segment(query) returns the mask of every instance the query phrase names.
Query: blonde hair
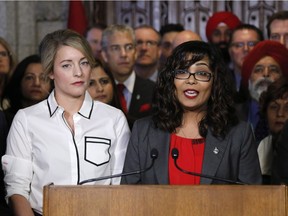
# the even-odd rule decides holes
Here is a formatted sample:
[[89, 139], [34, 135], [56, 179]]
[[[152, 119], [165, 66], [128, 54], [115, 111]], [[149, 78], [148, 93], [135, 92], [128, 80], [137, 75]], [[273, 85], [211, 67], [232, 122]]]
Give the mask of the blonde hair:
[[91, 67], [92, 68], [95, 64], [95, 60], [90, 46], [86, 39], [83, 36], [76, 32], [68, 29], [63, 29], [65, 30], [58, 30], [48, 34], [44, 37], [40, 44], [39, 49], [40, 54], [41, 58], [41, 61], [46, 79], [48, 79], [48, 77], [51, 73], [53, 70], [55, 58], [58, 50], [63, 46], [69, 46], [74, 48], [80, 51], [87, 59]]
[[16, 65], [16, 59], [15, 55], [12, 51], [11, 46], [9, 44], [4, 38], [0, 37], [0, 44], [5, 48], [8, 53], [9, 57], [9, 71], [8, 76], [11, 77], [13, 71]]

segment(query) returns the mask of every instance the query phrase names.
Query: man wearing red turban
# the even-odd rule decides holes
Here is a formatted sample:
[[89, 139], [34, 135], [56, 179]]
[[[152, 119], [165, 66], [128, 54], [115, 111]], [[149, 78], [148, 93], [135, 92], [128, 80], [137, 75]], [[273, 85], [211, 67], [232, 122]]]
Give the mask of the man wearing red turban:
[[206, 26], [206, 36], [209, 42], [219, 47], [221, 50], [223, 54], [224, 59], [227, 63], [231, 60], [230, 59], [228, 51], [228, 44], [232, 30], [242, 23], [241, 22], [237, 16], [230, 12], [226, 12], [224, 11], [222, 12], [217, 12], [212, 15], [209, 19]]
[[[258, 105], [259, 98], [262, 92], [266, 91], [269, 85], [276, 80], [282, 77], [288, 77], [288, 51], [285, 46], [275, 41], [265, 40], [258, 43], [249, 53], [245, 58], [241, 71], [242, 73], [242, 88], [247, 90], [248, 88], [249, 92], [250, 98], [247, 102], [248, 116], [247, 120], [252, 123], [252, 124], [255, 129], [255, 135], [257, 140], [258, 137], [258, 141], [262, 140], [267, 134], [264, 134], [264, 127], [260, 124], [259, 111], [259, 103]], [[264, 122], [263, 124], [268, 124]], [[260, 127], [261, 125], [261, 130], [260, 132]]]

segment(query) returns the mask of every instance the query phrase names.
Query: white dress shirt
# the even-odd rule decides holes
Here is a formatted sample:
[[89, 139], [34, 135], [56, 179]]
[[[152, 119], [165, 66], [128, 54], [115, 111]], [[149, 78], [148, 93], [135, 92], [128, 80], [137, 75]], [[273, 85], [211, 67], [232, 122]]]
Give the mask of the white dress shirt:
[[272, 137], [272, 135], [268, 135], [270, 136], [265, 137], [260, 143], [257, 150], [260, 164], [262, 175], [271, 175], [272, 173], [273, 152]]
[[[55, 99], [53, 90], [48, 99], [33, 106], [18, 111], [13, 121], [7, 140], [7, 149], [6, 154], [2, 158], [2, 166], [5, 173], [4, 181], [7, 183], [7, 197], [16, 194], [22, 195], [28, 199], [33, 209], [38, 212], [42, 213], [43, 186], [52, 183], [56, 185], [76, 185], [80, 182], [87, 179], [121, 173], [123, 167], [127, 146], [130, 136], [130, 131], [124, 114], [119, 110], [113, 107], [97, 101], [93, 101], [88, 93], [85, 94], [85, 99], [79, 112], [73, 115], [74, 127], [74, 135], [71, 131], [64, 117], [64, 109], [58, 105]], [[120, 178], [114, 178], [90, 183], [92, 184], [120, 184]]]
[[[133, 71], [128, 78], [128, 79], [123, 82], [124, 86], [126, 87], [123, 92], [126, 102], [127, 107], [128, 111], [131, 103], [132, 95], [135, 83], [136, 78], [136, 74], [135, 71]], [[115, 81], [117, 85], [119, 83], [116, 79]]]

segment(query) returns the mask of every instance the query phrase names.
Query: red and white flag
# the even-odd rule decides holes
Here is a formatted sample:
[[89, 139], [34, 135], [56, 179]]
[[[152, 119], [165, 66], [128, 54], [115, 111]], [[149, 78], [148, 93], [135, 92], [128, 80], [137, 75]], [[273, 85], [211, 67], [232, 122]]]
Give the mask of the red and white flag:
[[70, 0], [69, 5], [69, 14], [68, 18], [67, 27], [68, 28], [77, 32], [83, 35], [84, 34], [87, 27], [87, 19], [84, 6], [82, 1], [76, 1]]

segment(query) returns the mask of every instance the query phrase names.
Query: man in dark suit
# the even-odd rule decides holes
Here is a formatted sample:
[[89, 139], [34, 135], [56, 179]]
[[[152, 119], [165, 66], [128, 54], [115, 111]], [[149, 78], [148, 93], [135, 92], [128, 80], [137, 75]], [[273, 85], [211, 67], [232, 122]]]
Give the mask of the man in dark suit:
[[135, 38], [134, 30], [130, 27], [125, 25], [111, 25], [103, 31], [101, 41], [103, 58], [106, 63], [108, 68], [112, 73], [118, 88], [119, 97], [123, 112], [126, 113], [129, 124], [131, 129], [135, 120], [151, 114], [152, 109], [151, 105], [153, 97], [154, 87], [155, 85], [152, 81], [143, 79], [138, 76], [133, 69], [136, 57]]

